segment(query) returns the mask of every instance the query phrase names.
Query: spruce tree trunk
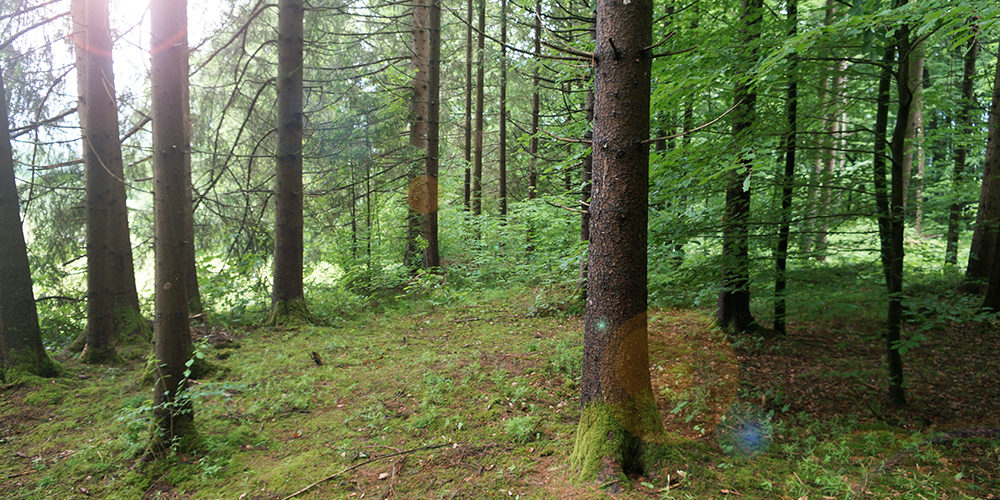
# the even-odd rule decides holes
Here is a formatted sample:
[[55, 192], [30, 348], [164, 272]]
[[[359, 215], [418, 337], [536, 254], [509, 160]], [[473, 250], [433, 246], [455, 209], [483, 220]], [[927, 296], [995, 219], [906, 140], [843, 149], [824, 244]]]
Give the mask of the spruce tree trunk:
[[413, 29], [414, 41], [413, 62], [416, 69], [412, 112], [414, 121], [411, 132], [411, 143], [423, 151], [424, 174], [410, 182], [409, 207], [419, 213], [421, 230], [426, 244], [423, 250], [422, 266], [428, 269], [440, 267], [437, 218], [438, 206], [439, 116], [440, 60], [440, 0], [416, 0], [413, 12]]
[[652, 1], [634, 0], [628, 3], [598, 0], [595, 56], [594, 165], [587, 305], [585, 320], [582, 390], [582, 414], [571, 459], [572, 465], [582, 479], [617, 480], [624, 474], [653, 470], [651, 447], [663, 437], [663, 428], [651, 388], [647, 339], [647, 218], [649, 111], [652, 24]]
[[998, 225], [1000, 221], [1000, 140], [993, 140], [995, 135], [1000, 133], [1000, 81], [1000, 64], [998, 64], [994, 82], [992, 102], [989, 115], [989, 134], [984, 165], [978, 210], [966, 275], [967, 281], [978, 282], [989, 277], [994, 266]]
[[184, 259], [189, 242], [185, 239], [183, 222], [191, 206], [185, 203], [184, 155], [191, 154], [184, 125], [183, 106], [186, 61], [188, 54], [186, 31], [187, 21], [186, 0], [152, 0], [150, 6], [151, 36], [151, 76], [152, 86], [155, 266], [155, 301], [154, 346], [155, 364], [153, 452], [163, 454], [176, 439], [181, 439], [181, 447], [194, 434], [192, 402], [182, 393], [186, 388], [186, 364], [192, 355]]
[[[540, 106], [539, 89], [540, 78], [539, 73], [539, 66], [541, 58], [541, 0], [536, 0], [534, 9], [533, 38], [535, 62], [532, 69], [532, 88], [529, 147], [529, 170], [527, 199], [532, 200], [537, 197], [538, 174], [537, 170], [538, 158], [538, 139]], [[533, 220], [527, 220], [526, 251], [530, 252], [534, 250], [533, 240]]]
[[[783, 138], [784, 158], [784, 170], [781, 179], [781, 211], [778, 240], [775, 252], [775, 287], [774, 322], [773, 327], [776, 334], [787, 335], [787, 314], [786, 299], [787, 277], [787, 261], [792, 203], [793, 199], [797, 140], [798, 62], [797, 54], [793, 53], [789, 57], [789, 66], [788, 70], [789, 80], [786, 96], [786, 131]], [[788, 36], [794, 38], [797, 32], [797, 10], [798, 0], [787, 0]]]
[[14, 170], [14, 162], [10, 140], [8, 102], [4, 84], [3, 68], [0, 68], [0, 149], [0, 236], [0, 282], [0, 380], [9, 380], [25, 373], [48, 377], [57, 375], [58, 369], [45, 352], [39, 327], [26, 246], [22, 228]]
[[473, 88], [472, 72], [473, 62], [473, 49], [472, 26], [474, 21], [473, 12], [473, 0], [467, 0], [466, 37], [465, 93], [464, 124], [464, 182], [463, 199], [465, 211], [469, 211], [471, 207], [470, 202], [471, 177], [472, 147], [472, 110]]
[[[723, 222], [722, 279], [722, 289], [719, 294], [716, 322], [720, 328], [732, 333], [751, 332], [759, 328], [750, 311], [749, 254], [749, 220], [751, 193], [749, 188], [752, 159], [739, 152], [738, 167], [729, 171], [726, 198], [725, 218]], [[745, 51], [740, 62], [745, 71], [739, 71], [734, 96], [736, 108], [733, 112], [733, 134], [737, 141], [748, 139], [755, 120], [755, 107], [757, 96], [754, 82], [744, 79], [750, 74], [749, 69], [756, 59], [757, 47], [760, 35], [760, 24], [763, 8], [763, 0], [742, 0], [741, 26], [742, 42]]]
[[483, 149], [484, 82], [485, 32], [485, 0], [479, 0], [478, 9], [478, 40], [477, 44], [478, 54], [477, 61], [476, 94], [475, 128], [474, 137], [474, 154], [472, 178], [472, 214], [479, 216], [482, 212], [482, 183]]
[[[963, 77], [961, 83], [961, 101], [956, 122], [956, 127], [958, 131], [954, 156], [954, 164], [952, 183], [954, 192], [958, 192], [964, 180], [968, 150], [967, 143], [965, 137], [970, 133], [972, 110], [975, 105], [974, 85], [976, 61], [978, 53], [978, 36], [973, 36], [969, 39], [963, 61]], [[964, 205], [960, 200], [955, 200], [950, 204], [946, 240], [945, 263], [949, 265], [957, 264], [958, 241], [960, 230], [961, 215]], [[974, 25], [969, 28], [976, 34], [979, 28]]]
[[125, 277], [131, 270], [131, 253], [125, 205], [121, 149], [111, 56], [112, 46], [108, 16], [107, 0], [89, 0], [85, 4], [86, 40], [84, 60], [88, 69], [81, 73], [85, 78], [86, 123], [82, 128], [86, 134], [84, 138], [87, 220], [87, 338], [80, 360], [90, 363], [112, 362], [118, 359], [113, 344], [128, 320], [137, 325], [138, 305], [133, 276]]
[[272, 309], [271, 318], [273, 322], [282, 322], [288, 316], [305, 315], [303, 287], [303, 219], [302, 150], [303, 118], [303, 31], [304, 6], [303, 0], [278, 0], [278, 77], [277, 123], [278, 141], [276, 156], [275, 195], [275, 225], [273, 271]]
[[[185, 264], [187, 294], [189, 306], [189, 313], [193, 316], [200, 316], [204, 311], [201, 299], [197, 274], [196, 256], [194, 241], [194, 212], [191, 160], [191, 154], [186, 154], [185, 159], [184, 171], [185, 193], [185, 203], [191, 206], [184, 221], [184, 229], [185, 239], [188, 243], [186, 249]], [[192, 140], [190, 113], [190, 94], [188, 61], [185, 59], [184, 81], [183, 112], [186, 143], [190, 145]]]
[[506, 14], [507, 0], [500, 0], [500, 27], [501, 31], [500, 46], [500, 88], [499, 105], [500, 109], [499, 124], [498, 198], [499, 206], [499, 214], [501, 218], [505, 218], [507, 214], [507, 123], [507, 62], [506, 58], [507, 34], [507, 23]]

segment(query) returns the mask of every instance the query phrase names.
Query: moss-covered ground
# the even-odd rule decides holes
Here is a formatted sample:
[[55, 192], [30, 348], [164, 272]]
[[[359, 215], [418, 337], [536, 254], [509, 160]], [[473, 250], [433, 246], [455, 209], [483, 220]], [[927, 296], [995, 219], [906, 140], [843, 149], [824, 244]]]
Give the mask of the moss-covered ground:
[[615, 486], [576, 483], [569, 464], [580, 411], [577, 386], [582, 352], [582, 318], [537, 305], [545, 290], [513, 290], [473, 292], [453, 301], [431, 296], [405, 298], [372, 312], [313, 326], [251, 329], [208, 324], [196, 328], [199, 351], [214, 369], [205, 378], [188, 383], [200, 436], [199, 450], [148, 462], [140, 458], [148, 440], [151, 388], [141, 380], [147, 360], [138, 358], [115, 366], [89, 366], [64, 358], [65, 377], [27, 380], [0, 391], [0, 496], [7, 498], [284, 498], [328, 477], [296, 498], [737, 498], [989, 498], [1000, 490], [1000, 438], [989, 430], [1000, 427], [997, 356], [986, 356], [981, 347], [1000, 344], [1000, 335], [988, 326], [951, 326], [909, 356], [911, 409], [897, 411], [882, 407], [880, 346], [867, 328], [848, 323], [791, 324], [788, 340], [744, 339], [733, 344], [711, 327], [708, 310], [651, 310], [650, 335], [654, 392], [670, 437], [684, 443], [675, 463], [665, 464], [658, 474]]

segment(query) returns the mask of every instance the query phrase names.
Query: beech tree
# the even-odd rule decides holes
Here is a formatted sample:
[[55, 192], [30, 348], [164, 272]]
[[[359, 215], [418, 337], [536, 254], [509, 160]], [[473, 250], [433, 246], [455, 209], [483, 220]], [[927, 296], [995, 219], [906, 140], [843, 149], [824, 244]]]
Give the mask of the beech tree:
[[42, 376], [55, 376], [58, 372], [57, 366], [50, 360], [43, 347], [37, 314], [27, 251], [21, 221], [17, 188], [15, 183], [14, 162], [10, 139], [8, 103], [4, 82], [3, 68], [0, 68], [0, 149], [0, 232], [3, 236], [0, 240], [0, 380], [9, 380], [21, 372]]
[[593, 179], [588, 260], [589, 277], [587, 285], [581, 403], [583, 407], [571, 461], [581, 478], [608, 480], [624, 473], [641, 473], [651, 466], [653, 446], [664, 432], [651, 387], [647, 335], [647, 225], [649, 109], [652, 51], [652, 1], [637, 0], [627, 3], [599, 0], [597, 4], [594, 92]]
[[191, 205], [186, 203], [184, 191], [189, 188], [184, 179], [185, 155], [191, 154], [185, 129], [184, 104], [188, 50], [186, 0], [152, 0], [150, 5], [151, 35], [151, 75], [152, 89], [155, 262], [155, 301], [154, 344], [155, 368], [153, 453], [162, 452], [177, 439], [184, 440], [194, 435], [192, 401], [183, 395], [185, 375], [192, 353], [184, 260], [189, 242], [185, 239], [183, 219], [190, 216]]

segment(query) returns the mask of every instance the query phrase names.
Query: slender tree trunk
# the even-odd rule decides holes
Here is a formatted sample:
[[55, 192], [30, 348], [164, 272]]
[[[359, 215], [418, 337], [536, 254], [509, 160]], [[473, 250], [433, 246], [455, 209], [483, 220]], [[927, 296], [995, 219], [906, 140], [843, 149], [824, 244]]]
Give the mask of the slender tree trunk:
[[[976, 61], [978, 54], [978, 37], [974, 35], [969, 39], [963, 61], [963, 77], [961, 83], [961, 101], [956, 122], [958, 136], [955, 142], [954, 165], [952, 182], [953, 192], [958, 193], [964, 180], [968, 149], [965, 138], [971, 131], [971, 121], [972, 111], [975, 105], [975, 97], [974, 90]], [[961, 215], [964, 205], [961, 200], [955, 200], [950, 204], [946, 241], [945, 264], [957, 265], [958, 240], [959, 238]], [[973, 24], [970, 28], [974, 34], [978, 34], [978, 26]]]
[[472, 151], [472, 110], [473, 88], [472, 72], [473, 62], [473, 49], [472, 26], [474, 21], [473, 6], [473, 0], [467, 0], [466, 45], [465, 89], [464, 140], [464, 183], [463, 198], [465, 211], [469, 211], [471, 207], [470, 202], [471, 177]]
[[653, 469], [649, 449], [665, 435], [651, 389], [647, 340], [647, 302], [646, 293], [649, 106], [652, 30], [652, 1], [634, 0], [628, 3], [598, 0], [595, 55], [594, 166], [587, 305], [585, 320], [582, 390], [582, 414], [571, 459], [572, 465], [583, 479], [616, 480], [622, 473], [640, 473]]
[[[797, 142], [798, 60], [797, 54], [793, 53], [789, 57], [789, 66], [788, 70], [789, 80], [786, 96], [786, 116], [787, 128], [783, 138], [784, 158], [784, 170], [781, 179], [781, 216], [777, 246], [775, 252], [775, 289], [774, 322], [773, 327], [776, 334], [787, 335], [786, 319], [787, 257], [788, 253], [791, 213], [794, 190], [794, 180]], [[794, 38], [797, 33], [797, 10], [798, 0], [787, 0], [788, 38]]]
[[501, 30], [500, 47], [500, 91], [499, 104], [500, 108], [499, 125], [499, 154], [498, 177], [499, 214], [502, 219], [507, 215], [507, 117], [507, 62], [506, 58], [507, 34], [507, 0], [500, 0], [500, 26]]
[[190, 153], [184, 126], [183, 106], [186, 60], [188, 56], [186, 0], [151, 0], [151, 72], [152, 88], [155, 263], [155, 335], [154, 342], [155, 368], [153, 452], [163, 454], [176, 439], [184, 440], [194, 434], [192, 400], [184, 395], [187, 363], [191, 356], [191, 344], [184, 258], [189, 242], [185, 239], [183, 222], [192, 205], [185, 203], [184, 156]]
[[13, 155], [10, 140], [8, 102], [4, 84], [3, 68], [0, 68], [0, 147], [0, 236], [0, 282], [0, 380], [12, 380], [22, 372], [46, 377], [57, 375], [58, 369], [45, 352], [42, 342], [35, 303], [26, 245], [23, 234], [15, 176]]
[[478, 40], [477, 45], [478, 53], [477, 60], [476, 93], [475, 129], [474, 138], [474, 151], [472, 189], [472, 214], [479, 216], [482, 212], [482, 178], [483, 156], [483, 130], [484, 96], [485, 18], [485, 0], [479, 0], [478, 7]]
[[[890, 220], [889, 265], [886, 275], [889, 299], [886, 342], [889, 376], [889, 399], [892, 404], [902, 407], [906, 402], [903, 387], [903, 368], [898, 346], [901, 336], [903, 307], [902, 298], [904, 252], [903, 244], [904, 234], [904, 214], [903, 205], [905, 194], [903, 187], [904, 175], [904, 158], [906, 154], [906, 139], [911, 121], [910, 108], [913, 102], [914, 86], [909, 80], [910, 72], [911, 48], [909, 36], [909, 26], [904, 24], [896, 30], [896, 40], [898, 51], [898, 69], [896, 77], [899, 102], [895, 126], [890, 147], [892, 153], [891, 186], [889, 209]], [[903, 0], [897, 2], [898, 6], [907, 3]]]
[[302, 150], [303, 124], [303, 32], [304, 6], [303, 0], [278, 0], [278, 84], [277, 119], [278, 141], [276, 156], [275, 193], [275, 231], [274, 244], [272, 306], [271, 321], [281, 323], [289, 316], [300, 316], [305, 314], [303, 287], [303, 219]]
[[[750, 311], [749, 254], [748, 250], [749, 236], [748, 226], [751, 195], [749, 187], [752, 162], [750, 157], [741, 152], [738, 159], [739, 167], [729, 171], [723, 232], [722, 264], [723, 268], [722, 289], [719, 294], [716, 322], [724, 330], [735, 333], [750, 332], [759, 328]], [[751, 72], [747, 70], [738, 73], [740, 79], [736, 85], [734, 96], [736, 108], [733, 112], [733, 134], [737, 141], [753, 139], [749, 136], [755, 120], [755, 107], [757, 95], [754, 82], [744, 79]], [[741, 29], [743, 46], [746, 53], [741, 56], [741, 64], [746, 68], [755, 61], [760, 33], [760, 24], [763, 8], [763, 0], [742, 0]]]
[[[536, 0], [535, 4], [533, 30], [534, 36], [534, 56], [535, 62], [532, 69], [532, 86], [529, 151], [528, 199], [533, 201], [537, 196], [538, 174], [537, 170], [538, 158], [538, 139], [540, 106], [539, 87], [540, 82], [539, 69], [541, 58], [541, 0]], [[533, 221], [529, 219], [527, 224], [526, 251], [530, 252], [534, 250], [533, 239]]]
[[[911, 49], [907, 79], [912, 90], [912, 101], [910, 106], [903, 164], [903, 209], [905, 213], [909, 204], [911, 178], [914, 184], [918, 184], [921, 166], [920, 162], [923, 154], [921, 141], [923, 134], [923, 94], [924, 50], [923, 41], [913, 45]], [[914, 172], [915, 166], [918, 171], [915, 179]], [[919, 221], [915, 230], [919, 234]]]
[[423, 268], [439, 268], [441, 264], [438, 247], [438, 227], [437, 222], [438, 202], [439, 133], [440, 45], [440, 0], [416, 0], [414, 7], [413, 19], [414, 51], [413, 61], [417, 71], [414, 82], [413, 112], [414, 122], [410, 141], [424, 152], [424, 172], [410, 184], [409, 207], [419, 213], [421, 229], [426, 245], [423, 250]]
[[[185, 155], [184, 173], [185, 191], [185, 203], [191, 206], [184, 221], [184, 229], [185, 239], [189, 243], [186, 248], [185, 262], [187, 295], [189, 306], [189, 313], [193, 316], [200, 316], [204, 311], [201, 299], [197, 274], [196, 255], [194, 241], [194, 212], [192, 175], [191, 164], [191, 154]], [[190, 110], [190, 91], [188, 62], [185, 58], [184, 83], [183, 82], [184, 95], [182, 101], [186, 142], [190, 145], [192, 140]]]

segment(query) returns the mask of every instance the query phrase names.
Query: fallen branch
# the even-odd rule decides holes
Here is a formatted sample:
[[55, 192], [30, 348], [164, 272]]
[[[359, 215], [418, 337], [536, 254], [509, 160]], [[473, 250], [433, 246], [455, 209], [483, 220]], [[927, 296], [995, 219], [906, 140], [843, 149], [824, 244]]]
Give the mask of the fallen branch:
[[305, 487], [294, 493], [283, 498], [283, 500], [288, 500], [300, 495], [329, 480], [373, 462], [393, 457], [410, 454], [415, 452], [436, 449], [448, 446], [448, 444], [441, 444], [437, 445], [430, 445], [381, 456], [376, 457], [354, 465], [332, 474]]
[[37, 471], [33, 470], [29, 470], [23, 472], [12, 474], [6, 476], [6, 479], [11, 479], [31, 474]]

